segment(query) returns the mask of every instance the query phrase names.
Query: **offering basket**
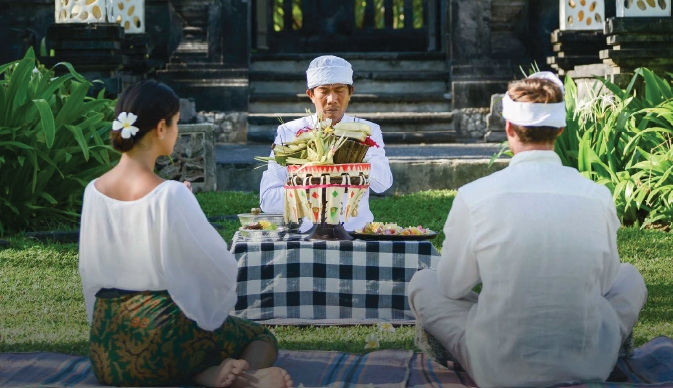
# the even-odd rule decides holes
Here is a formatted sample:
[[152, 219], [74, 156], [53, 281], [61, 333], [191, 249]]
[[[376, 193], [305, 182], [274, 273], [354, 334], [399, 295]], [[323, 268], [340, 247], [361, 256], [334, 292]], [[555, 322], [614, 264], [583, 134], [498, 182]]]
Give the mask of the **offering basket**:
[[[350, 240], [354, 239], [345, 230], [341, 221], [342, 214], [345, 221], [358, 214], [359, 202], [369, 188], [370, 163], [352, 163], [350, 164], [341, 164], [314, 166], [288, 165], [288, 177], [285, 187], [285, 203], [284, 216], [286, 222], [300, 222], [304, 217], [308, 217], [314, 224], [313, 232], [305, 239], [310, 240]], [[344, 205], [344, 198], [348, 199]]]

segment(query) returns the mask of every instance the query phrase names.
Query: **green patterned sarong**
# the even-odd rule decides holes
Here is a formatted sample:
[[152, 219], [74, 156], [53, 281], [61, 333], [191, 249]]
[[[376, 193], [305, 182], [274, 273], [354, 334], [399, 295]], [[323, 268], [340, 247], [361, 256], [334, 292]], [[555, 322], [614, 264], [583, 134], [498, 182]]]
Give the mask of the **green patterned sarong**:
[[90, 337], [90, 355], [94, 374], [102, 384], [120, 386], [171, 386], [192, 384], [194, 375], [220, 363], [227, 358], [237, 358], [252, 341], [265, 341], [277, 348], [277, 342], [273, 334], [260, 324], [236, 317], [228, 317], [220, 328], [211, 332], [200, 329], [194, 321], [187, 318], [173, 301], [167, 291], [147, 291], [113, 298], [96, 298]]

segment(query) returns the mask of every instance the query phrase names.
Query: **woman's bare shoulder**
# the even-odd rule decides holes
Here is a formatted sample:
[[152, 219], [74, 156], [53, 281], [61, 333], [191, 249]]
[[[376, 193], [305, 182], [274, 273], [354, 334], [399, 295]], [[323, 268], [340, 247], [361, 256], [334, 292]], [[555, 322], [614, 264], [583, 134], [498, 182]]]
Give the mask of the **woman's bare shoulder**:
[[153, 173], [135, 174], [125, 174], [122, 172], [112, 170], [98, 178], [95, 182], [95, 186], [96, 190], [108, 197], [121, 201], [134, 201], [143, 198], [154, 190], [165, 181]]

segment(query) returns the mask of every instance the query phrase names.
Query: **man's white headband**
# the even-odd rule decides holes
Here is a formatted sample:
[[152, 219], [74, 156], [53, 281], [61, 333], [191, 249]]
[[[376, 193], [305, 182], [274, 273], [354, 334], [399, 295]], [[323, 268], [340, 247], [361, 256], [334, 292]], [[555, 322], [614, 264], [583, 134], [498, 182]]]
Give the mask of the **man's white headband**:
[[[503, 108], [502, 115], [510, 123], [521, 126], [541, 126], [559, 128], [566, 126], [566, 119], [565, 102], [555, 103], [542, 103], [516, 102], [511, 99], [507, 93], [502, 99]], [[564, 85], [553, 73], [546, 71], [533, 74], [527, 78], [537, 78], [550, 80], [556, 84], [564, 94]]]
[[311, 89], [318, 86], [333, 84], [342, 84], [353, 85], [353, 72], [350, 63], [339, 57], [329, 55], [327, 56], [322, 56], [314, 59], [306, 72], [307, 76], [307, 88]]

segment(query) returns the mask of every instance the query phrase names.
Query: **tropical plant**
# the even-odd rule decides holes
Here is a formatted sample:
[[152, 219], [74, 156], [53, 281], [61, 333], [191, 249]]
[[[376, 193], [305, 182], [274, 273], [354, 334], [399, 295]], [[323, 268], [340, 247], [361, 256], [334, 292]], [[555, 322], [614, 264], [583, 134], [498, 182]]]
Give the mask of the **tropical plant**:
[[62, 63], [55, 66], [64, 66], [69, 71], [65, 74], [54, 78], [54, 72], [38, 64], [33, 49], [29, 48], [23, 59], [0, 66], [0, 74], [4, 74], [4, 80], [0, 80], [0, 235], [8, 229], [15, 230], [34, 228], [44, 221], [76, 221], [81, 207], [83, 189], [87, 183], [112, 167], [119, 155], [105, 143], [114, 113], [112, 101], [103, 98], [103, 91], [95, 98], [86, 96], [92, 84], [75, 71], [70, 64]]
[[[555, 150], [565, 166], [576, 168], [584, 176], [608, 187], [612, 192], [619, 217], [624, 224], [649, 225], [670, 227], [673, 222], [673, 95], [670, 82], [644, 67], [636, 70], [627, 87], [623, 89], [604, 78], [597, 77], [596, 82], [585, 97], [579, 100], [577, 86], [571, 78], [567, 77], [565, 83], [565, 97], [567, 116], [565, 130], [556, 141]], [[506, 144], [499, 153], [508, 152]]]

